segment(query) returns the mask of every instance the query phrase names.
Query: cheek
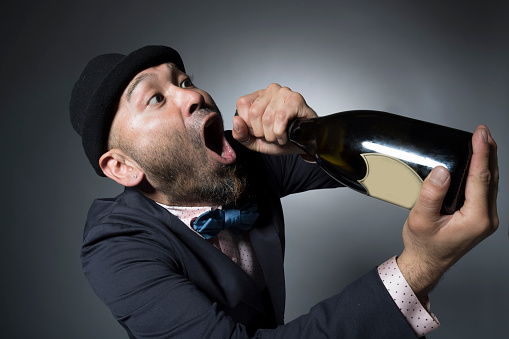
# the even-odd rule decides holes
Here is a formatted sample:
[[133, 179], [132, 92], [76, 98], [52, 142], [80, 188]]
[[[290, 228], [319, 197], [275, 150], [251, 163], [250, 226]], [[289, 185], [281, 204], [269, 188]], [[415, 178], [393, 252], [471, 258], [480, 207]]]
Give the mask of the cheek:
[[135, 119], [128, 127], [128, 132], [131, 136], [131, 140], [140, 148], [153, 148], [162, 143], [167, 143], [171, 139], [171, 135], [174, 135], [178, 133], [178, 128], [176, 128], [176, 122], [171, 122], [158, 119]]

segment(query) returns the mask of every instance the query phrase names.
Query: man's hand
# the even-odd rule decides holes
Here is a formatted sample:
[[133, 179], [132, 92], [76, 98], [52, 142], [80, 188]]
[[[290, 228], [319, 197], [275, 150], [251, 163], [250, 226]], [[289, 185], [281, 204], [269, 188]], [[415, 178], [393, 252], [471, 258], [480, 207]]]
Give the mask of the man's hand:
[[403, 239], [405, 247], [401, 255], [398, 259], [398, 266], [412, 289], [421, 300], [425, 299], [427, 295], [436, 285], [443, 274], [464, 255], [497, 229], [499, 223], [496, 203], [499, 176], [497, 154], [497, 146], [486, 126], [482, 125], [476, 129], [472, 139], [473, 153], [466, 183], [465, 200], [464, 206], [452, 215], [441, 215], [440, 210], [442, 202], [450, 183], [450, 174], [444, 167], [436, 167], [424, 181], [418, 201], [411, 211], [403, 229]]
[[278, 84], [271, 84], [267, 88], [239, 98], [237, 102], [237, 111], [238, 115], [233, 118], [233, 137], [242, 143], [249, 149], [268, 154], [275, 154], [304, 153], [298, 147], [288, 142], [286, 130], [289, 121], [296, 118], [312, 118], [317, 117], [316, 113], [307, 105], [302, 95]]

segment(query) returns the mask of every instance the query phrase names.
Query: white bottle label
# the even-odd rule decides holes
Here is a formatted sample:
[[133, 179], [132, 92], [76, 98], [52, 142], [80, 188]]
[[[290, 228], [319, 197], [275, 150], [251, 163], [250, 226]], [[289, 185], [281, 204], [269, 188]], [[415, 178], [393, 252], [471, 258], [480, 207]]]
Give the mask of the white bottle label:
[[366, 153], [361, 155], [365, 161], [367, 169], [366, 176], [362, 179], [358, 181], [366, 190], [368, 195], [400, 206], [405, 208], [410, 209], [415, 205], [423, 182], [422, 178], [409, 166], [400, 160], [380, 153]]

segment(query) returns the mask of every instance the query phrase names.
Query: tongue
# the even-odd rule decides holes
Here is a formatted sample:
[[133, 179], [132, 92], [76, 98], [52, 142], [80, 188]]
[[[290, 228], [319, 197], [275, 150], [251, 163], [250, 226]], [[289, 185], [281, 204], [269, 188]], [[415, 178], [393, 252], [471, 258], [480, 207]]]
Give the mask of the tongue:
[[226, 164], [228, 164], [233, 163], [236, 159], [236, 153], [223, 135], [222, 140], [222, 152], [220, 153], [221, 161]]

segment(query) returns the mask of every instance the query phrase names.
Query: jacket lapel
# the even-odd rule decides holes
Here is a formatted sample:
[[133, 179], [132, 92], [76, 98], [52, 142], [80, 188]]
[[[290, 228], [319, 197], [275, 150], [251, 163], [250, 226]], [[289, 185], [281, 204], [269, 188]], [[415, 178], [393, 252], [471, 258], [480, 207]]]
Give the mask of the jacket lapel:
[[251, 242], [258, 258], [264, 274], [266, 283], [268, 288], [277, 324], [284, 324], [285, 298], [285, 282], [283, 266], [283, 254], [281, 244], [275, 228], [271, 223], [265, 227], [255, 227], [250, 232], [250, 236]]
[[135, 209], [142, 209], [144, 213], [157, 220], [156, 225], [165, 225], [161, 232], [166, 234], [182, 261], [184, 272], [192, 282], [196, 284], [204, 293], [224, 307], [226, 312], [236, 320], [245, 323], [251, 322], [253, 318], [264, 312], [260, 294], [254, 282], [242, 269], [219, 250], [206, 240], [197, 235], [176, 217], [135, 189], [127, 188], [124, 194], [126, 203]]

